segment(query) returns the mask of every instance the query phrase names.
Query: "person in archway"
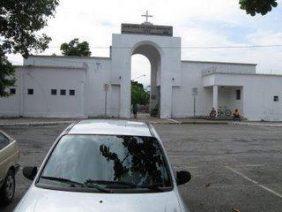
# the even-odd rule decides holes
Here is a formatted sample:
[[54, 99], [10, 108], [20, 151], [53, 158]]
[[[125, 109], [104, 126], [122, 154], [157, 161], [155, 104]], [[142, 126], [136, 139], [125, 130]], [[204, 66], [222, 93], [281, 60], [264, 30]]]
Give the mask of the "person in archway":
[[135, 120], [137, 117], [138, 108], [137, 104], [133, 104], [133, 105], [132, 109]]

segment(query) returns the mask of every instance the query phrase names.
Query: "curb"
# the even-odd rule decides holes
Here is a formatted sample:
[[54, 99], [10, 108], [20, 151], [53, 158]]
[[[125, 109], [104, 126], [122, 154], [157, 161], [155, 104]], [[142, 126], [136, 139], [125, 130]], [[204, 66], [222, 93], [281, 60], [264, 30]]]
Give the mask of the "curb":
[[220, 125], [222, 124], [226, 125], [230, 123], [226, 121], [214, 121], [216, 122], [208, 121], [177, 121], [177, 120], [174, 122], [170, 121], [172, 122], [166, 121], [168, 122], [163, 121], [165, 122], [159, 121], [161, 122], [155, 121], [148, 121], [152, 124], [173, 124], [177, 125], [186, 124], [191, 124], [195, 125], [200, 124]]
[[75, 121], [59, 121], [55, 122], [33, 122], [23, 123], [25, 122], [21, 123], [14, 123], [0, 124], [0, 127], [11, 126], [49, 126], [61, 124], [70, 124], [74, 122]]
[[269, 127], [282, 127], [282, 124], [268, 123], [259, 123], [243, 122], [230, 122], [232, 123], [228, 123], [234, 125], [249, 126], [254, 126]]
[[184, 122], [180, 122], [180, 124], [203, 124], [218, 125], [226, 125], [230, 123], [228, 122], [216, 122], [202, 121], [189, 121], [191, 122], [187, 121], [182, 121]]
[[[169, 119], [166, 121], [149, 121], [149, 123], [154, 124], [171, 124], [175, 125], [188, 124], [195, 125], [199, 124], [220, 125], [234, 125], [249, 126], [253, 126], [272, 127], [282, 127], [282, 124], [258, 123], [242, 122], [221, 121], [181, 121], [173, 119], [174, 120]], [[70, 124], [76, 121], [74, 120], [70, 121], [63, 121], [43, 122], [30, 122], [16, 123], [12, 123], [0, 124], [0, 127], [19, 126], [49, 126], [63, 124]], [[139, 120], [142, 121], [144, 120]]]
[[[192, 120], [186, 121], [181, 121], [173, 119], [167, 119], [169, 120], [157, 121], [152, 121], [154, 120], [148, 121], [148, 122], [152, 124], [170, 124], [177, 125], [186, 124], [190, 124], [194, 125], [198, 124], [223, 125], [229, 124], [240, 125], [250, 125], [252, 124], [243, 123], [245, 124], [235, 122], [221, 121], [190, 121]], [[0, 127], [15, 126], [49, 126], [63, 124], [70, 124], [76, 121], [74, 120], [70, 121], [61, 121], [43, 122], [30, 122], [16, 123], [12, 123], [0, 124]], [[145, 121], [143, 120], [138, 120], [141, 121]]]

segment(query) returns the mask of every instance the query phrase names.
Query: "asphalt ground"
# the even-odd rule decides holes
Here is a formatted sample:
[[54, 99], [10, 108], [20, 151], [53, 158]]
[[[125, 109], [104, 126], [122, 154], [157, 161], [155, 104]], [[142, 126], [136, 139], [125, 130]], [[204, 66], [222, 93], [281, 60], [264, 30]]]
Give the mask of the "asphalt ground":
[[[185, 202], [192, 212], [205, 212], [209, 211], [220, 212], [226, 212], [230, 211], [239, 212], [282, 212], [282, 127], [276, 127], [252, 126], [230, 125], [208, 125], [200, 124], [196, 125], [188, 124], [159, 124], [155, 126], [161, 137], [164, 143], [173, 167], [177, 170], [187, 170], [191, 172], [192, 178], [190, 182], [182, 186], [178, 187]], [[17, 139], [21, 152], [21, 166], [27, 166], [40, 165], [50, 147], [56, 138], [67, 125], [56, 125], [52, 126], [16, 126], [0, 127], [5, 131]], [[7, 212], [12, 211], [24, 194], [31, 182], [23, 177], [22, 173], [18, 173], [16, 178], [17, 184], [15, 199], [8, 207], [0, 207], [0, 211]]]

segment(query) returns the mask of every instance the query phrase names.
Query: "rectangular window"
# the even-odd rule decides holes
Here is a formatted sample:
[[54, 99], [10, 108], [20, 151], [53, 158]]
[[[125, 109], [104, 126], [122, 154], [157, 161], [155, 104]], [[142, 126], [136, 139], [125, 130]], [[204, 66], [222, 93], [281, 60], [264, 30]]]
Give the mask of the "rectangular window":
[[70, 96], [74, 96], [75, 94], [75, 90], [69, 90], [69, 94]]
[[279, 97], [278, 96], [274, 96], [273, 99], [274, 102], [278, 102], [279, 101]]
[[51, 95], [57, 95], [57, 89], [51, 89]]
[[66, 95], [66, 90], [65, 89], [61, 89], [60, 91], [60, 95]]
[[28, 96], [29, 95], [33, 95], [34, 94], [34, 90], [32, 89], [27, 89]]
[[10, 93], [11, 95], [16, 94], [16, 89], [14, 88], [10, 88]]
[[241, 90], [236, 90], [236, 100], [240, 100], [241, 98]]

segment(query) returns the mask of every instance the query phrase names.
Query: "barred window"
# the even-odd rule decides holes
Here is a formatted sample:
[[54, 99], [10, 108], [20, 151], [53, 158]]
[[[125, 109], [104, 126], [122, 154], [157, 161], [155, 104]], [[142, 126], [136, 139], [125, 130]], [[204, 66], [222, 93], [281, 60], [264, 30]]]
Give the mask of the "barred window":
[[75, 90], [69, 90], [69, 94], [70, 96], [74, 96], [75, 94]]
[[66, 90], [65, 89], [61, 89], [60, 91], [60, 95], [66, 95]]
[[57, 89], [51, 89], [51, 95], [57, 95]]

